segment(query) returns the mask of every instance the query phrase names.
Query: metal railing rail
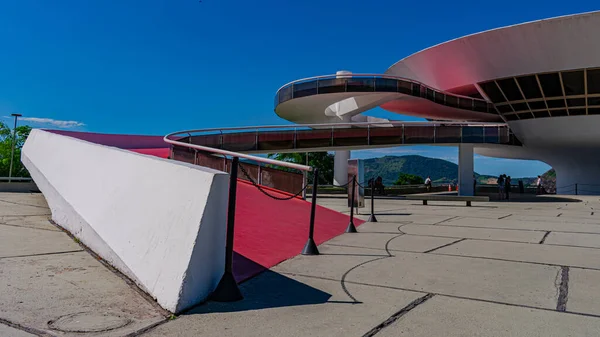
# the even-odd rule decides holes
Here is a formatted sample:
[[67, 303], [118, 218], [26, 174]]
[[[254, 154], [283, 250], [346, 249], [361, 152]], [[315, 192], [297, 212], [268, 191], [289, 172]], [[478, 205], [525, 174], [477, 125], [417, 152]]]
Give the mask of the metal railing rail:
[[304, 78], [292, 81], [285, 84], [278, 89], [277, 92], [278, 93], [283, 89], [291, 85], [298, 84], [311, 81], [325, 79], [344, 79], [361, 78], [359, 77], [368, 78], [380, 78], [389, 79], [400, 80], [408, 82], [419, 85], [426, 88], [442, 93], [446, 95], [450, 95], [455, 97], [468, 99], [488, 103], [485, 99], [480, 99], [458, 94], [456, 94], [442, 90], [434, 88], [421, 82], [411, 79], [403, 77], [386, 74], [360, 73], [349, 73], [347, 74], [333, 74], [316, 76]]

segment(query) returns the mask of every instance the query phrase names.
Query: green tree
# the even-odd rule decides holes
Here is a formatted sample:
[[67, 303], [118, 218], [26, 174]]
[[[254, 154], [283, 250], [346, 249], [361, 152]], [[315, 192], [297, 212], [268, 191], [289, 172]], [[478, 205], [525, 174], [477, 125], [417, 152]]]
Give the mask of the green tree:
[[[13, 138], [13, 131], [4, 123], [0, 121], [0, 177], [9, 177], [10, 160]], [[29, 177], [29, 173], [25, 168], [21, 162], [21, 149], [25, 142], [32, 128], [29, 126], [18, 126], [16, 129], [16, 140], [13, 163], [12, 177]]]
[[[333, 180], [334, 156], [326, 152], [314, 152], [312, 153], [308, 153], [308, 165], [319, 169], [319, 184], [332, 184]], [[306, 165], [307, 161], [306, 157], [307, 153], [274, 153], [267, 156], [273, 159], [299, 164]], [[273, 167], [287, 171], [297, 172], [297, 170], [287, 168], [274, 165], [270, 165], [268, 166]], [[308, 177], [309, 184], [313, 181], [313, 176], [312, 172], [309, 172]]]
[[421, 177], [416, 175], [404, 173], [400, 173], [394, 185], [414, 185], [423, 184], [425, 180]]

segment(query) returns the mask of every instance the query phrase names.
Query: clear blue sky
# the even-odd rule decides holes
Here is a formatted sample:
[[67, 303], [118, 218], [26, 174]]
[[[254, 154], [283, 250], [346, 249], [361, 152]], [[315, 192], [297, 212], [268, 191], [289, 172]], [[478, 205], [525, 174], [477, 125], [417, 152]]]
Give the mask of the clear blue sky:
[[[45, 118], [45, 120], [29, 120], [30, 125], [44, 127], [70, 127], [75, 130], [117, 133], [163, 134], [179, 129], [283, 123], [273, 112], [273, 96], [279, 86], [297, 78], [330, 73], [343, 69], [359, 72], [383, 72], [397, 60], [419, 50], [450, 39], [492, 28], [543, 18], [594, 10], [595, 2], [501, 1], [363, 1], [341, 0], [268, 1], [196, 0], [8, 0], [0, 3], [0, 117], [17, 111], [28, 118]], [[506, 173], [516, 176], [537, 174], [548, 167], [537, 163], [476, 158], [476, 170], [482, 173]], [[453, 148], [416, 147], [390, 150], [395, 154], [412, 153], [455, 159], [457, 153]], [[356, 153], [360, 156], [379, 155], [383, 152]], [[373, 111], [374, 115], [387, 115], [380, 111]]]

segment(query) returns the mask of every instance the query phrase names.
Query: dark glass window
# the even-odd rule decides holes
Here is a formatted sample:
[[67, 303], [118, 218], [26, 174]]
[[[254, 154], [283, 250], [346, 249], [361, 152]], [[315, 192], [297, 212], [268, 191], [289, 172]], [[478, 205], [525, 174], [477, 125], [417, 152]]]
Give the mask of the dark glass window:
[[483, 101], [474, 101], [475, 106], [474, 110], [476, 111], [483, 112], [487, 112], [487, 103]]
[[318, 81], [318, 88], [319, 94], [334, 93], [345, 92], [346, 88], [346, 79], [322, 79]]
[[397, 92], [397, 81], [393, 79], [379, 78], [378, 77], [375, 81], [375, 87], [377, 92]]
[[589, 97], [588, 100], [588, 105], [600, 105], [600, 97]]
[[407, 81], [400, 80], [399, 82], [398, 80], [398, 92], [410, 95], [412, 94], [412, 83]]
[[546, 105], [544, 101], [538, 101], [534, 102], [528, 102], [529, 105], [532, 110], [545, 109], [546, 109]]
[[453, 107], [458, 107], [458, 98], [455, 96], [447, 95], [446, 98], [446, 105]]
[[293, 84], [293, 98], [296, 98], [308, 96], [317, 94], [317, 81], [312, 81], [308, 82], [300, 83]]
[[484, 99], [482, 95], [478, 92], [476, 93], [475, 93], [467, 95], [468, 96], [474, 98], [480, 99]]
[[530, 119], [534, 117], [532, 114], [533, 113], [528, 112], [526, 113], [522, 113], [518, 114], [519, 118], [522, 119]]
[[537, 118], [541, 118], [548, 117], [550, 116], [548, 112], [549, 111], [535, 111], [537, 112], [533, 112], [533, 115]]
[[526, 103], [511, 103], [512, 106], [515, 111], [528, 111], [529, 109], [529, 108]]
[[563, 96], [562, 89], [560, 82], [559, 73], [550, 73], [548, 74], [544, 74], [538, 75], [544, 94], [546, 98], [551, 97]]
[[445, 95], [443, 93], [436, 91], [435, 94], [435, 102], [440, 104], [444, 104], [445, 99]]
[[537, 81], [534, 75], [528, 75], [530, 76], [525, 76], [517, 78], [517, 81], [526, 98], [528, 99], [543, 98]]
[[567, 99], [567, 104], [569, 107], [580, 106], [585, 106], [586, 104], [585, 98], [579, 98], [575, 99]]
[[558, 110], [553, 110], [550, 112], [553, 117], [563, 116], [567, 116], [568, 115], [566, 110], [564, 109], [560, 109]]
[[350, 92], [370, 92], [374, 91], [375, 88], [374, 83], [374, 79], [370, 78], [349, 78], [351, 79], [347, 79], [347, 91]]
[[496, 81], [502, 91], [505, 95], [509, 101], [522, 100], [523, 98], [516, 83], [513, 78], [507, 78], [509, 79], [498, 80]]
[[591, 115], [600, 114], [600, 108], [588, 108], [588, 115]]
[[482, 89], [490, 99], [492, 102], [497, 103], [505, 102], [505, 99], [497, 86], [494, 81], [490, 81], [490, 82], [481, 83], [480, 86]]
[[569, 111], [569, 115], [585, 115], [586, 113], [586, 109], [584, 108], [575, 108], [577, 109], [570, 108]]
[[565, 107], [565, 103], [564, 99], [559, 99], [555, 100], [548, 100], [546, 101], [548, 108], [558, 108]]
[[565, 95], [569, 96], [570, 95], [581, 95], [585, 94], [584, 73], [583, 71], [575, 71], [571, 72], [562, 72], [562, 78]]
[[588, 94], [595, 94], [600, 93], [600, 69], [595, 69], [593, 70], [587, 70], [587, 86]]
[[412, 95], [415, 96], [419, 96], [420, 94], [421, 88], [422, 87], [418, 84], [413, 83], [412, 86]]
[[516, 114], [512, 114], [510, 115], [505, 115], [506, 120], [512, 121], [513, 120], [517, 120], [519, 119], [517, 115]]
[[427, 88], [426, 90], [427, 90], [426, 96], [428, 100], [434, 101], [434, 91], [431, 89]]
[[513, 112], [513, 111], [510, 105], [499, 105], [501, 106], [497, 106], [497, 110], [502, 113], [504, 113]]
[[472, 110], [473, 108], [473, 101], [472, 99], [464, 98], [461, 97], [459, 100], [459, 106], [461, 109]]

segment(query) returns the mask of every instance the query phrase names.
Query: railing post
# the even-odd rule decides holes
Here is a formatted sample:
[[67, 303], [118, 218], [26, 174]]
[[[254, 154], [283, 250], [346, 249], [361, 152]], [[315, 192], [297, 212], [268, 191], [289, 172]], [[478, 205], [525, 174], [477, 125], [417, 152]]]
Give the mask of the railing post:
[[578, 185], [576, 182], [575, 187], [575, 195], [578, 195]]
[[374, 181], [373, 181], [370, 187], [371, 191], [371, 212], [370, 216], [367, 221], [370, 222], [378, 222], [375, 216], [374, 209]]
[[225, 271], [216, 289], [211, 295], [210, 299], [219, 302], [232, 302], [242, 300], [243, 296], [240, 291], [233, 275], [232, 267], [233, 257], [234, 232], [235, 220], [235, 212], [237, 188], [237, 178], [239, 158], [235, 156], [232, 161], [231, 173], [230, 174], [229, 195], [228, 206], [226, 246]]
[[319, 255], [318, 249], [314, 240], [314, 225], [316, 206], [317, 190], [318, 174], [318, 170], [316, 167], [313, 172], [314, 172], [313, 177], [313, 183], [312, 198], [310, 219], [309, 230], [309, 234], [307, 242], [301, 254], [304, 255]]
[[348, 233], [357, 233], [357, 230], [355, 226], [353, 221], [354, 215], [354, 203], [355, 199], [356, 181], [356, 176], [353, 176], [352, 181], [351, 203], [350, 217], [350, 221], [347, 228], [345, 232]]
[[262, 164], [261, 166], [259, 162], [258, 168], [257, 179], [258, 184], [261, 185], [262, 185]]

